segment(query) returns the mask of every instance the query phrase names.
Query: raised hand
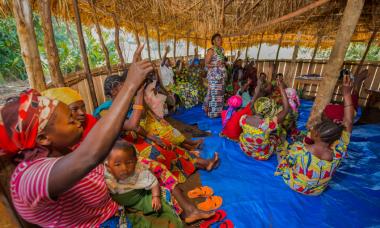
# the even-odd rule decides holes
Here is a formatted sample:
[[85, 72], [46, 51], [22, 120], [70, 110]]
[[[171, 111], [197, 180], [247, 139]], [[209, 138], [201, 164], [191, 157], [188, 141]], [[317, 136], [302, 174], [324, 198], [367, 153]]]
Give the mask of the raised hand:
[[142, 60], [141, 54], [144, 47], [144, 44], [141, 44], [136, 50], [133, 56], [132, 63], [134, 63]]
[[342, 90], [343, 95], [349, 95], [351, 96], [352, 85], [352, 81], [349, 75], [344, 75], [343, 81], [343, 85]]
[[170, 49], [170, 46], [166, 45], [168, 46], [165, 46], [165, 50], [164, 48], [165, 52], [165, 53], [169, 53]]
[[140, 46], [135, 52], [133, 58], [133, 62], [130, 67], [128, 72], [128, 76], [124, 84], [132, 85], [135, 89], [139, 88], [146, 78], [147, 74], [153, 71], [153, 64], [150, 62], [145, 60], [141, 62], [141, 53], [143, 49], [144, 45], [140, 45]]

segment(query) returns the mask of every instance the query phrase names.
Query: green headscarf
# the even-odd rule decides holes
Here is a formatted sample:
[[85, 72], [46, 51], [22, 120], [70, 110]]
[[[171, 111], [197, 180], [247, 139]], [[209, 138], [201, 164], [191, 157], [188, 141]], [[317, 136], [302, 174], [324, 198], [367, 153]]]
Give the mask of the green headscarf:
[[267, 97], [261, 97], [257, 99], [251, 107], [252, 112], [262, 116], [262, 117], [266, 118], [270, 118], [274, 117], [277, 113], [277, 108], [276, 104], [274, 100]]

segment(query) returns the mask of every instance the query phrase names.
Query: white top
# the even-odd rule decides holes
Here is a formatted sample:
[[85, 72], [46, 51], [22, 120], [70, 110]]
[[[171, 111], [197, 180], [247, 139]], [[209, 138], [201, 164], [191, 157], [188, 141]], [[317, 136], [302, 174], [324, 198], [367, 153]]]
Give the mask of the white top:
[[167, 67], [166, 65], [161, 65], [160, 68], [160, 73], [162, 82], [164, 87], [166, 87], [171, 84], [174, 84], [174, 73], [171, 67]]

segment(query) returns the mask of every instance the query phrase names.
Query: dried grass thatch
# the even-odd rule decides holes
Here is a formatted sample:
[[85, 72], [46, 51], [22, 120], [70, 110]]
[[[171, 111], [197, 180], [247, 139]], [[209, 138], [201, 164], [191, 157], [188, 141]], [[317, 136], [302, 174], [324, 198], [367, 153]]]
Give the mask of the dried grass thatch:
[[[144, 35], [144, 28], [143, 23], [147, 24], [150, 38], [157, 39], [157, 29], [160, 29], [160, 40], [177, 39], [188, 39], [192, 42], [202, 47], [211, 45], [209, 41], [205, 42], [213, 33], [218, 32], [227, 38], [224, 43], [226, 49], [242, 48], [257, 44], [261, 41], [272, 44], [277, 44], [281, 33], [285, 33], [281, 46], [289, 46], [294, 45], [297, 33], [301, 32], [301, 45], [310, 47], [314, 46], [317, 34], [322, 35], [321, 48], [331, 47], [347, 0], [332, 0], [302, 14], [284, 21], [266, 26], [259, 25], [288, 14], [317, 1], [313, 0], [142, 0], [136, 1], [114, 0], [78, 0], [83, 25], [93, 25], [93, 16], [95, 15], [103, 27], [114, 28], [114, 17], [118, 19], [121, 28], [127, 31]], [[380, 26], [380, 5], [378, 0], [366, 0], [361, 17], [352, 41], [365, 42], [370, 38], [372, 31]], [[72, 0], [52, 0], [52, 7], [53, 15], [64, 20], [74, 20]], [[4, 15], [10, 15], [10, 8], [11, 0], [0, 0], [0, 12]], [[32, 0], [35, 9], [37, 11], [36, 0]], [[91, 1], [96, 7], [92, 7]], [[380, 34], [376, 37], [380, 39]], [[374, 44], [379, 44], [377, 40]]]

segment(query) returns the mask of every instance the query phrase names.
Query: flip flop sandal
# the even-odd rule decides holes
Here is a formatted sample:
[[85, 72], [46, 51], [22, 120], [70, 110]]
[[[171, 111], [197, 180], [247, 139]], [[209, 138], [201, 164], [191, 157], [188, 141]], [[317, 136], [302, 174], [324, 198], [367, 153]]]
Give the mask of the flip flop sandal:
[[234, 223], [233, 225], [232, 221], [227, 219], [228, 220], [223, 221], [220, 225], [219, 228], [234, 228]]
[[189, 217], [185, 218], [185, 223], [193, 223], [199, 220], [206, 219], [207, 219], [215, 215], [215, 213], [211, 213], [209, 214], [204, 214], [198, 217], [199, 216]]
[[213, 224], [222, 221], [227, 216], [226, 212], [223, 210], [217, 210], [215, 213], [215, 215], [206, 220], [201, 223], [199, 227], [202, 228], [207, 228], [209, 227]]
[[221, 197], [219, 196], [209, 196], [204, 202], [200, 203], [197, 205], [198, 209], [205, 211], [212, 211], [217, 209], [221, 206], [223, 201]]
[[197, 188], [196, 188], [188, 192], [188, 197], [192, 199], [195, 198], [204, 197], [208, 197], [213, 195], [213, 189], [207, 186], [202, 186]]

